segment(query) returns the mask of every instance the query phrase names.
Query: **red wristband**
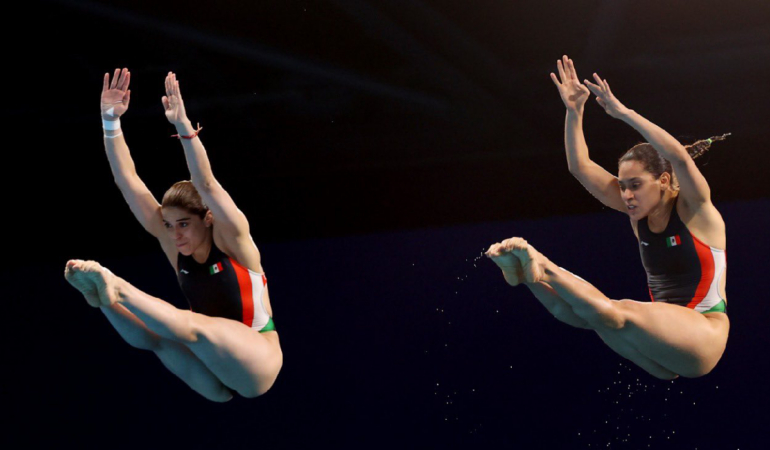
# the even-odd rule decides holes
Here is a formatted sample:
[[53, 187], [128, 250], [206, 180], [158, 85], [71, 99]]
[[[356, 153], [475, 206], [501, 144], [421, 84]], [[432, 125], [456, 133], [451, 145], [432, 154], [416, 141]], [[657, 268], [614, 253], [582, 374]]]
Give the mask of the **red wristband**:
[[202, 129], [202, 128], [198, 122], [197, 127], [197, 128], [193, 134], [188, 136], [180, 135], [179, 134], [173, 135], [170, 137], [175, 137], [179, 139], [191, 139], [197, 136]]

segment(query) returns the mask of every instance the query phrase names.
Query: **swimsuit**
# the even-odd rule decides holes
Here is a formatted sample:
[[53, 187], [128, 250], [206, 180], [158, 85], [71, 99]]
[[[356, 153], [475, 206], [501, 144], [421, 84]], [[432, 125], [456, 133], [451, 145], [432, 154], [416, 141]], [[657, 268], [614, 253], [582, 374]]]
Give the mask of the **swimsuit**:
[[649, 291], [652, 301], [671, 303], [687, 307], [702, 313], [713, 312], [726, 312], [726, 301], [720, 296], [718, 287], [720, 279], [726, 269], [726, 251], [705, 245], [693, 235], [681, 220], [677, 212], [675, 200], [669, 221], [664, 231], [660, 233], [651, 233], [646, 217], [638, 221], [639, 247], [643, 265], [647, 273]]
[[267, 282], [265, 275], [248, 269], [226, 255], [212, 243], [211, 251], [205, 263], [199, 265], [192, 256], [178, 255], [178, 282], [193, 312], [215, 317], [221, 317], [238, 321], [261, 332], [275, 331], [275, 326], [263, 303], [262, 298]]

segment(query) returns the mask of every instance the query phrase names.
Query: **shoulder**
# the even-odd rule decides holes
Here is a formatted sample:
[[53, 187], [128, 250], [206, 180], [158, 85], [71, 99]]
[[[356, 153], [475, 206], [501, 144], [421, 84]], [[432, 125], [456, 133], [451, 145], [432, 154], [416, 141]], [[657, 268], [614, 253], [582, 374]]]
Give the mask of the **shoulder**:
[[694, 204], [683, 199], [677, 202], [677, 212], [682, 222], [695, 237], [709, 246], [721, 249], [726, 248], [726, 228], [724, 220], [718, 210], [711, 201], [701, 202]]
[[676, 203], [676, 211], [680, 218], [685, 222], [690, 219], [697, 218], [713, 222], [714, 225], [720, 224], [724, 223], [721, 215], [715, 206], [710, 200], [700, 202], [695, 202], [687, 199], [680, 196], [680, 197]]
[[227, 228], [223, 231], [214, 226], [213, 240], [215, 245], [227, 256], [231, 258], [241, 265], [257, 273], [263, 273], [263, 269], [261, 265], [261, 256], [253, 240], [250, 235], [236, 235], [231, 233], [227, 233]]

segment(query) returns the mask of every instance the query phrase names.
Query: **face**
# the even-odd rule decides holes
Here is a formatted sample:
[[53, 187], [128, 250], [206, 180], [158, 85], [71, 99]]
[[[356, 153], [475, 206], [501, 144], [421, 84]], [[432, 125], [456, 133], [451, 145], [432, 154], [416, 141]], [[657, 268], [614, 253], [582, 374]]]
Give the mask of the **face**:
[[207, 212], [205, 218], [201, 219], [198, 215], [191, 213], [184, 209], [173, 207], [162, 208], [163, 221], [166, 231], [173, 240], [180, 253], [189, 256], [205, 241], [210, 230], [211, 224], [211, 213]]
[[630, 217], [638, 220], [647, 216], [661, 201], [663, 192], [670, 188], [670, 174], [664, 173], [656, 180], [651, 172], [646, 170], [640, 161], [626, 161], [620, 164], [618, 177], [621, 196], [626, 205], [627, 211]]

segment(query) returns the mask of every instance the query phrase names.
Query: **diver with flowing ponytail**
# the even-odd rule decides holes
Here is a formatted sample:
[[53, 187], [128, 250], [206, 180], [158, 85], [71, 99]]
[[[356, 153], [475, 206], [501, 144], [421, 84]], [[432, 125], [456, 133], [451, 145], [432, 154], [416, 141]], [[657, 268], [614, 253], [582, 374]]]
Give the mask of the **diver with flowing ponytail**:
[[[505, 279], [512, 287], [523, 283], [557, 319], [575, 327], [593, 330], [610, 348], [657, 378], [698, 377], [709, 373], [717, 364], [725, 350], [730, 325], [726, 312], [726, 242], [725, 223], [712, 202], [709, 186], [693, 160], [708, 151], [713, 142], [725, 139], [727, 134], [706, 139], [685, 146], [664, 130], [622, 104], [614, 95], [607, 81], [594, 74], [594, 82], [578, 79], [573, 61], [566, 56], [557, 62], [558, 75], [550, 74], [567, 109], [565, 123], [565, 146], [569, 170], [592, 195], [605, 205], [628, 215], [639, 244], [639, 251], [646, 271], [651, 302], [610, 299], [588, 282], [555, 264], [519, 236], [492, 245], [486, 253], [502, 270]], [[640, 133], [646, 142], [629, 149], [619, 160], [617, 178], [590, 159], [582, 127], [584, 105], [592, 92], [607, 114], [626, 123]]]

